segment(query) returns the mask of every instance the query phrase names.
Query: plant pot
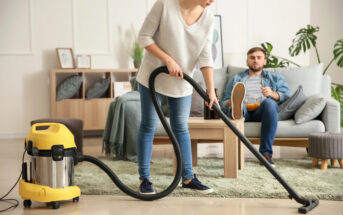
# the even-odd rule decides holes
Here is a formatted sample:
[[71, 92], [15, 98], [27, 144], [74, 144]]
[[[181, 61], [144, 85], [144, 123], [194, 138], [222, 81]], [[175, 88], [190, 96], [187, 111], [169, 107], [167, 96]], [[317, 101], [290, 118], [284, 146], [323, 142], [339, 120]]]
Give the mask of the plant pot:
[[138, 69], [139, 69], [140, 65], [141, 65], [141, 61], [133, 61], [134, 67]]

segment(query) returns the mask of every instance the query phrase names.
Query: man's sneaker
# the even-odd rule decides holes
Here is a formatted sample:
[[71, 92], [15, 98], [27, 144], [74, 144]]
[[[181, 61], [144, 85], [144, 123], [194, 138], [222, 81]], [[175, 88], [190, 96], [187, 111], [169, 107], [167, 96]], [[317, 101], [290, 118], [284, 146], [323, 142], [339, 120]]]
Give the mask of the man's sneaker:
[[242, 108], [244, 98], [245, 96], [245, 87], [243, 83], [242, 82], [238, 82], [233, 88], [231, 95], [232, 116], [232, 118], [235, 120], [241, 119], [243, 115], [243, 106]]
[[197, 179], [195, 174], [194, 173], [194, 177], [188, 184], [182, 183], [182, 187], [185, 188], [187, 188], [195, 190], [200, 193], [203, 194], [208, 194], [213, 192], [213, 189], [210, 188], [204, 185]]
[[[265, 154], [263, 155], [268, 162], [272, 167], [275, 167], [275, 164], [274, 163], [268, 154]], [[262, 166], [262, 163], [261, 164]]]
[[155, 194], [155, 193], [153, 189], [152, 184], [148, 179], [144, 178], [142, 182], [139, 187], [139, 193], [142, 194]]

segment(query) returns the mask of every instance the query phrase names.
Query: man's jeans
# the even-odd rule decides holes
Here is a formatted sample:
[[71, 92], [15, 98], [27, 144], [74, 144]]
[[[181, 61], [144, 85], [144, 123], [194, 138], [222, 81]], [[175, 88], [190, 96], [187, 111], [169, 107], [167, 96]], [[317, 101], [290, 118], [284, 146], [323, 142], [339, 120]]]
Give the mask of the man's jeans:
[[[150, 166], [152, 150], [152, 145], [155, 132], [159, 119], [151, 98], [150, 91], [149, 89], [140, 84], [139, 83], [139, 88], [141, 99], [141, 108], [142, 112], [141, 123], [138, 136], [137, 144], [138, 162], [140, 179], [146, 178], [149, 179], [150, 175]], [[167, 97], [170, 116], [170, 125], [179, 143], [183, 159], [182, 166], [182, 175], [183, 181], [187, 179], [193, 179], [192, 166], [192, 159], [190, 138], [188, 128], [188, 121], [190, 112], [192, 95], [184, 97], [178, 98]], [[157, 97], [159, 104], [161, 104], [162, 96], [161, 94], [157, 93]]]
[[[261, 122], [261, 141], [259, 150], [261, 154], [268, 154], [272, 158], [273, 153], [272, 148], [272, 144], [273, 144], [278, 123], [278, 106], [275, 100], [267, 98], [260, 104], [259, 108], [254, 111], [247, 111], [246, 107], [247, 106], [243, 105], [243, 111], [245, 122]], [[228, 112], [231, 118], [231, 114], [232, 108], [231, 110], [231, 106]]]

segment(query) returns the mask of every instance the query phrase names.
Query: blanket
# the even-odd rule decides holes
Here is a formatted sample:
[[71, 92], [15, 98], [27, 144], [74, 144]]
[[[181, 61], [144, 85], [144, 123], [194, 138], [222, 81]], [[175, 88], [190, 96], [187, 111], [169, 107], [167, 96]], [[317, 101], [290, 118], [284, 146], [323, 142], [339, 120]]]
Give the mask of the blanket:
[[131, 91], [121, 96], [118, 96], [109, 106], [108, 114], [104, 131], [103, 136], [103, 150], [107, 154], [115, 154], [117, 159], [127, 159], [131, 161], [137, 162], [136, 143], [141, 119], [140, 102], [140, 95], [138, 91]]

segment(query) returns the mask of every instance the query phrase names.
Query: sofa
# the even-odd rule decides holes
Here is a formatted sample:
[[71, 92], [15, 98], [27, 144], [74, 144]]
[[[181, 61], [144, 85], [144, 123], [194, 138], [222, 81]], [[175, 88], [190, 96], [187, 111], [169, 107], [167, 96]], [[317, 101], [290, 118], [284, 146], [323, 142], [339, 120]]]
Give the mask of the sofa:
[[[312, 119], [300, 123], [296, 123], [293, 115], [290, 119], [279, 121], [274, 145], [283, 146], [308, 147], [308, 138], [310, 133], [323, 132], [340, 132], [340, 105], [338, 101], [334, 100], [331, 96], [331, 80], [329, 75], [322, 75], [323, 69], [323, 64], [318, 64], [305, 67], [294, 68], [296, 67], [266, 69], [279, 73], [285, 77], [289, 87], [291, 96], [297, 91], [300, 85], [302, 86], [303, 94], [308, 98], [320, 96], [324, 104], [321, 109], [319, 114]], [[229, 65], [214, 71], [214, 83], [220, 100], [222, 97], [223, 91], [228, 81], [233, 75], [246, 69]], [[257, 122], [246, 122], [244, 126], [245, 134], [253, 144], [259, 144], [260, 138], [261, 123]], [[193, 92], [192, 103], [190, 117], [203, 117], [203, 99], [195, 92]], [[166, 134], [160, 122], [155, 135], [154, 142], [164, 142], [168, 141]], [[193, 79], [205, 89], [205, 85], [200, 71], [195, 71]], [[139, 128], [140, 118], [140, 108], [138, 99], [137, 104], [133, 104], [136, 108], [137, 115], [134, 128], [135, 130]], [[111, 148], [118, 148], [108, 143], [108, 137], [104, 139], [104, 146], [107, 152], [111, 154]], [[108, 127], [106, 124], [105, 133], [111, 133]], [[138, 131], [125, 131], [131, 134], [138, 133]], [[107, 124], [111, 124], [111, 119], [107, 119]], [[127, 144], [124, 139], [121, 144], [126, 145]], [[166, 109], [165, 113], [168, 117], [168, 112]], [[134, 143], [129, 144], [134, 148]], [[122, 155], [126, 152], [120, 152]], [[109, 112], [115, 111], [110, 109]], [[139, 96], [138, 91], [136, 96]], [[122, 146], [120, 148], [126, 148]]]

